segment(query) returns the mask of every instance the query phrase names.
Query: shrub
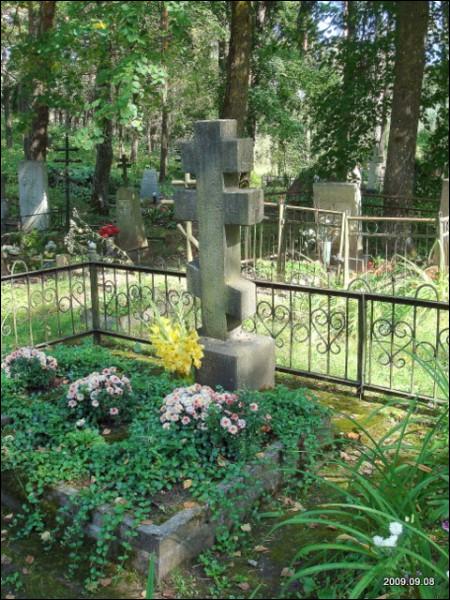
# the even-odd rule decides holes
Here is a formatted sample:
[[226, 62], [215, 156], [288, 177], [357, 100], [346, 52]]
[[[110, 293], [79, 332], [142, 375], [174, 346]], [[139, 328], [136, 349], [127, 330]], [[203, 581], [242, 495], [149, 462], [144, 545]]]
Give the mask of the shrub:
[[77, 420], [77, 426], [82, 427], [87, 422], [104, 424], [109, 423], [119, 424], [128, 421], [131, 415], [131, 409], [134, 404], [131, 384], [127, 377], [117, 375], [116, 367], [104, 368], [101, 373], [95, 371], [86, 377], [77, 380], [70, 385], [67, 395], [67, 405], [71, 413]]
[[33, 348], [28, 347], [24, 347], [10, 353], [4, 360], [1, 365], [7, 377], [17, 380], [20, 384], [29, 389], [40, 389], [45, 388], [53, 383], [58, 365], [55, 358]]

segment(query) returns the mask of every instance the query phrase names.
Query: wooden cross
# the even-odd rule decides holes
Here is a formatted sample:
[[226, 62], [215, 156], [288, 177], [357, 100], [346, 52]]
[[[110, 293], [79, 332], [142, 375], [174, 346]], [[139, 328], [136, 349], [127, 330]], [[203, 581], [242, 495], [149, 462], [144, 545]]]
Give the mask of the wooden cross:
[[69, 165], [73, 163], [78, 163], [83, 162], [79, 159], [73, 159], [70, 157], [70, 153], [79, 151], [79, 148], [75, 147], [70, 147], [70, 142], [68, 133], [65, 134], [65, 143], [64, 147], [59, 148], [55, 148], [55, 151], [64, 152], [64, 159], [57, 159], [53, 162], [64, 164], [65, 196], [66, 204], [66, 228], [69, 229], [70, 225], [71, 202], [70, 195], [70, 180]]
[[127, 185], [128, 183], [128, 168], [132, 166], [132, 163], [128, 161], [127, 157], [124, 153], [123, 155], [122, 153], [120, 161], [117, 165], [118, 167], [122, 169], [122, 179], [124, 184]]
[[237, 139], [235, 120], [196, 121], [193, 141], [185, 143], [181, 147], [183, 167], [186, 172], [196, 174], [197, 190], [181, 189], [175, 193], [175, 219], [183, 221], [199, 221], [199, 259], [189, 263], [187, 268], [188, 290], [201, 298], [203, 335], [225, 341], [232, 330], [236, 329], [246, 317], [254, 314], [256, 307], [255, 284], [241, 277], [241, 259], [240, 226], [250, 226], [262, 221], [264, 213], [263, 192], [259, 189], [239, 189], [239, 173], [251, 171], [253, 164], [253, 143], [251, 139]]

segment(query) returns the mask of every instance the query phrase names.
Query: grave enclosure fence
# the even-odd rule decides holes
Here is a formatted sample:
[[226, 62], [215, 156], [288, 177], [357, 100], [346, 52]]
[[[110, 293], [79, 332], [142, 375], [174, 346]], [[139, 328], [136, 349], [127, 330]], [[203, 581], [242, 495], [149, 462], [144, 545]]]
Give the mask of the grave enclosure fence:
[[[354, 387], [362, 395], [365, 390], [424, 400], [443, 400], [433, 375], [438, 364], [448, 367], [449, 306], [445, 303], [420, 298], [421, 290], [417, 290], [415, 298], [372, 294], [357, 291], [324, 289], [269, 281], [256, 280], [257, 311], [243, 326], [248, 331], [269, 335], [275, 340], [278, 371]], [[44, 346], [92, 335], [97, 343], [105, 336], [141, 344], [148, 344], [148, 328], [154, 318], [152, 305], [156, 303], [161, 314], [170, 315], [180, 310], [193, 328], [201, 325], [200, 302], [186, 290], [186, 272], [93, 262], [79, 264], [11, 275], [2, 277], [2, 343], [3, 353], [24, 345]]]

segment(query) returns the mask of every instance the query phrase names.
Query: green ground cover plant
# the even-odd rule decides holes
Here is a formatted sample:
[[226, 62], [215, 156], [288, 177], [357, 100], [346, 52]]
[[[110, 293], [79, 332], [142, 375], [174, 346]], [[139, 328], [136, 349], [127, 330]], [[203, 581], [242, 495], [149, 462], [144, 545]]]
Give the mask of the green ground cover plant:
[[[226, 442], [214, 445], [194, 429], [163, 428], [160, 417], [164, 397], [190, 382], [173, 379], [164, 374], [151, 374], [148, 362], [128, 358], [88, 343], [80, 346], [59, 346], [52, 349], [52, 354], [57, 360], [60, 385], [28, 393], [13, 379], [2, 375], [2, 410], [13, 420], [2, 432], [2, 468], [6, 481], [22, 495], [23, 510], [15, 516], [14, 525], [17, 537], [26, 537], [33, 532], [40, 535], [45, 549], [59, 544], [69, 552], [68, 573], [74, 573], [79, 565], [80, 549], [86, 544], [85, 527], [93, 509], [107, 503], [113, 510], [104, 519], [99, 539], [92, 545], [89, 574], [85, 583], [88, 588], [95, 589], [108, 566], [110, 548], [117, 540], [117, 529], [126, 514], [137, 524], [147, 519], [165, 518], [184, 501], [211, 504], [213, 515], [225, 509], [237, 529], [243, 517], [237, 505], [218, 491], [218, 481], [239, 481], [236, 485], [245, 487], [244, 468], [248, 463], [264, 461], [264, 449], [274, 440], [281, 440], [287, 454], [296, 460], [301, 456], [311, 469], [321, 449], [316, 434], [328, 412], [316, 405], [312, 396], [305, 389], [291, 390], [281, 387], [263, 393], [247, 392], [241, 396], [242, 403], [257, 405], [261, 415], [270, 415], [270, 425], [266, 424], [257, 436], [243, 436], [241, 445], [233, 440], [232, 452], [228, 452]], [[67, 394], [75, 381], [105, 366], [114, 368], [118, 378], [127, 373], [136, 403], [128, 426], [114, 427], [111, 423], [107, 428], [94, 419], [81, 423], [68, 417]], [[43, 498], [47, 489], [63, 481], [80, 490], [74, 501], [76, 512], [69, 520], [70, 507], [55, 507], [48, 514]], [[130, 539], [120, 541], [119, 564], [126, 564], [131, 550]], [[219, 531], [221, 543], [231, 545], [234, 537], [227, 528]], [[164, 498], [172, 494], [179, 504], [168, 505]], [[303, 445], [299, 449], [299, 432]]]

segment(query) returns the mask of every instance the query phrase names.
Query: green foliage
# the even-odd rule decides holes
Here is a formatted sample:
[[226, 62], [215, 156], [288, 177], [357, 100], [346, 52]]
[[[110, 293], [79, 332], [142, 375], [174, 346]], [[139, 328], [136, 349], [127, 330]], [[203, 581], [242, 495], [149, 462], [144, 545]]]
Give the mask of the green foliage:
[[[282, 526], [290, 525], [324, 527], [335, 533], [323, 542], [309, 544], [301, 548], [293, 560], [295, 565], [299, 564], [291, 581], [297, 580], [304, 588], [304, 592], [310, 594], [324, 588], [335, 571], [342, 572], [343, 576], [329, 598], [376, 598], [388, 591], [399, 597], [410, 597], [404, 590], [413, 590], [416, 598], [441, 598], [448, 590], [448, 556], [446, 537], [441, 527], [441, 521], [448, 518], [448, 409], [444, 409], [437, 416], [430, 430], [424, 432], [417, 420], [416, 407], [413, 403], [404, 418], [378, 440], [373, 437], [368, 427], [376, 411], [362, 424], [347, 416], [354, 431], [358, 431], [367, 442], [355, 443], [354, 460], [350, 460], [348, 448], [341, 452], [341, 459], [332, 459], [327, 466], [328, 471], [341, 474], [347, 482], [343, 487], [324, 477], [318, 478], [335, 500], [282, 522]], [[384, 546], [380, 543], [394, 523], [399, 523], [401, 532]], [[402, 584], [401, 577], [410, 582]]]
[[[53, 353], [58, 360], [60, 371], [71, 381], [105, 365], [115, 365], [130, 376], [137, 402], [128, 431], [106, 434], [93, 427], [77, 430], [67, 417], [64, 404], [58, 401], [66, 384], [49, 392], [27, 396], [6, 381], [3, 393], [3, 412], [12, 418], [12, 423], [2, 433], [2, 469], [8, 480], [18, 479], [23, 484], [24, 500], [22, 511], [15, 519], [16, 535], [26, 537], [31, 531], [51, 533], [51, 545], [60, 544], [69, 550], [68, 573], [76, 569], [79, 562], [79, 550], [85, 541], [85, 528], [93, 510], [104, 504], [111, 505], [111, 511], [105, 515], [99, 537], [90, 556], [91, 568], [86, 585], [93, 590], [105, 572], [111, 543], [117, 542], [117, 529], [126, 514], [137, 524], [150, 516], [155, 520], [155, 495], [163, 491], [182, 490], [184, 481], [190, 481], [189, 494], [195, 499], [209, 503], [213, 515], [225, 512], [236, 526], [242, 521], [242, 511], [225, 491], [217, 486], [218, 481], [227, 482], [236, 493], [245, 493], [246, 483], [251, 476], [245, 468], [249, 462], [264, 463], [265, 456], [256, 457], [272, 439], [278, 439], [285, 445], [287, 453], [298, 453], [298, 435], [300, 431], [304, 447], [313, 453], [319, 448], [316, 433], [324, 414], [303, 390], [292, 391], [282, 388], [268, 392], [245, 395], [245, 401], [257, 401], [263, 412], [272, 414], [272, 431], [243, 445], [233, 461], [223, 461], [216, 448], [199, 444], [195, 436], [161, 428], [160, 409], [164, 396], [185, 382], [149, 374], [149, 366], [145, 359], [137, 361], [88, 344], [79, 346], [54, 348]], [[68, 482], [80, 490], [70, 506], [57, 508], [52, 520], [43, 510], [42, 500], [45, 490], [61, 482]], [[130, 541], [135, 532], [132, 527], [120, 542], [119, 564], [126, 561], [132, 548]], [[223, 544], [232, 544], [232, 537], [224, 527], [221, 537]], [[166, 508], [162, 505], [160, 517], [164, 519]]]

